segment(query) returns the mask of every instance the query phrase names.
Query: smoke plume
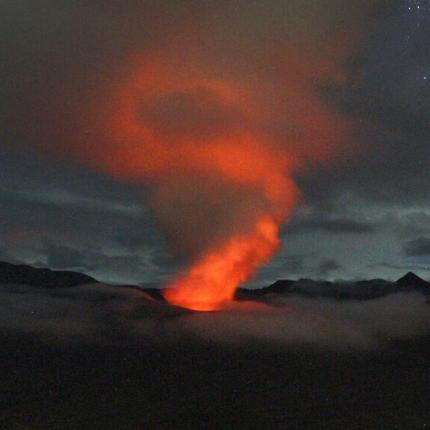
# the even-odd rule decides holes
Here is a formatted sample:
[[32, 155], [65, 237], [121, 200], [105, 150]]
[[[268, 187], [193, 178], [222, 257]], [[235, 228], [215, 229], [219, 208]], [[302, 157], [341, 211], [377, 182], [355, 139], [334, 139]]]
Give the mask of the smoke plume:
[[[154, 2], [134, 3], [120, 15], [113, 4], [74, 9], [70, 24], [61, 36], [68, 41], [81, 16], [96, 24], [101, 15], [117, 32], [110, 33], [105, 26], [98, 41], [84, 23], [79, 36], [80, 48], [71, 72], [65, 70], [51, 83], [50, 94], [42, 108], [31, 115], [33, 139], [61, 155], [72, 156], [122, 180], [142, 183], [146, 188], [154, 219], [168, 240], [172, 251], [186, 262], [183, 272], [169, 286], [165, 297], [171, 302], [188, 308], [204, 310], [219, 309], [231, 300], [238, 285], [252, 277], [279, 247], [278, 231], [301, 198], [293, 176], [313, 163], [328, 164], [351, 153], [347, 143], [348, 122], [320, 97], [321, 86], [344, 82], [344, 67], [369, 16], [374, 10], [374, 2], [328, 0], [321, 2], [295, 0], [288, 2], [251, 3], [247, 1], [207, 3], [195, 2], [169, 2], [161, 7]], [[32, 98], [40, 104], [41, 97], [36, 88]], [[68, 72], [73, 74], [72, 82], [64, 87]]]

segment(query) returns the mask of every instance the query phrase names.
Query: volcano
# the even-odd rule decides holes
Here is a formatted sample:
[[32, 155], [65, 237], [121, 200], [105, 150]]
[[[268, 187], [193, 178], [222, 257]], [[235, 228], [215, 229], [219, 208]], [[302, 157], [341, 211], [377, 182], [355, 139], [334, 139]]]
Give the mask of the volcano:
[[408, 273], [396, 281], [396, 284], [401, 287], [410, 288], [415, 288], [427, 290], [430, 292], [430, 283], [424, 280], [412, 272], [408, 272]]

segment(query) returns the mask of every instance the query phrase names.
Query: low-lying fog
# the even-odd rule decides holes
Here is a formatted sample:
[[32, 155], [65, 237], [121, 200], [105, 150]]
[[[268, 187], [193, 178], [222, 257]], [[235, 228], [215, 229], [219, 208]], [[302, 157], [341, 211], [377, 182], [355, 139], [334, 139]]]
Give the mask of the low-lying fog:
[[393, 340], [410, 338], [430, 332], [430, 306], [425, 296], [419, 293], [392, 294], [378, 299], [363, 301], [354, 300], [342, 301], [323, 299], [304, 298], [299, 296], [270, 295], [257, 302], [235, 302], [223, 311], [206, 313], [191, 312], [158, 302], [145, 293], [134, 289], [97, 284], [87, 284], [78, 287], [50, 290], [21, 285], [0, 285], [0, 329], [3, 334], [33, 334], [55, 342], [76, 343], [116, 343], [138, 342], [144, 345], [145, 341], [170, 343], [190, 339], [237, 345], [246, 342], [318, 346], [324, 348], [344, 350], [371, 349], [381, 347]]

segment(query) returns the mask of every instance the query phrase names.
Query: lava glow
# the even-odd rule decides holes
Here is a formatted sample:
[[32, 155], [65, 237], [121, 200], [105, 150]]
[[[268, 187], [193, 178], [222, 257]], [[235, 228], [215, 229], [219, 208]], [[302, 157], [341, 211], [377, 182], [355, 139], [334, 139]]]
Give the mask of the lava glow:
[[[35, 61], [36, 71], [18, 87], [20, 96], [13, 99], [25, 114], [23, 132], [31, 132], [29, 142], [65, 160], [72, 158], [118, 180], [134, 184], [145, 196], [145, 203], [171, 254], [185, 265], [184, 270], [166, 286], [165, 297], [169, 302], [192, 309], [211, 310], [231, 307], [236, 287], [251, 278], [279, 247], [278, 228], [287, 221], [301, 197], [294, 180], [309, 169], [313, 172], [361, 150], [358, 145], [348, 145], [349, 124], [337, 107], [343, 99], [341, 87], [348, 82], [345, 72], [368, 19], [377, 0], [290, 1], [184, 2], [143, 1], [122, 2], [119, 14], [114, 6], [100, 9], [96, 1], [88, 18], [82, 19], [80, 7], [67, 18], [76, 20], [85, 30], [77, 39], [72, 31], [63, 31], [66, 43], [55, 43], [54, 58], [45, 65], [58, 64], [57, 49], [70, 48], [66, 63], [72, 67], [50, 68], [65, 74], [63, 79], [42, 80], [44, 69]], [[35, 85], [27, 102], [20, 101], [29, 83]], [[417, 0], [407, 3], [422, 12], [427, 2]], [[109, 19], [100, 31], [99, 13], [103, 19]], [[135, 229], [142, 234], [137, 243], [146, 243], [141, 229]]]
[[198, 311], [212, 311], [221, 309], [233, 299], [236, 290], [240, 284], [248, 279], [255, 273], [259, 266], [268, 260], [279, 247], [278, 228], [274, 221], [266, 217], [257, 222], [255, 230], [252, 234], [236, 236], [229, 240], [218, 249], [211, 251], [193, 266], [183, 276], [169, 284], [164, 297], [172, 304]]
[[[263, 79], [243, 79], [233, 74], [212, 74], [202, 58], [193, 58], [193, 63], [186, 63], [179, 53], [171, 52], [167, 55], [156, 55], [138, 59], [135, 71], [125, 82], [121, 83], [106, 118], [103, 143], [91, 146], [91, 153], [86, 155], [99, 169], [127, 181], [145, 184], [148, 190], [148, 203], [158, 227], [163, 232], [172, 251], [190, 263], [179, 275], [167, 284], [163, 294], [169, 303], [194, 310], [211, 311], [229, 307], [239, 286], [253, 277], [261, 266], [280, 248], [279, 227], [286, 222], [299, 199], [300, 194], [293, 179], [294, 175], [307, 161], [326, 162], [336, 154], [335, 145], [340, 139], [343, 123], [319, 101], [312, 86], [307, 83], [304, 67], [289, 67], [279, 72], [279, 88], [274, 92], [266, 89]], [[295, 55], [290, 57], [290, 63], [306, 64], [304, 60]], [[288, 127], [277, 127], [289, 118]], [[203, 67], [190, 67], [195, 63]]]
[[[298, 192], [290, 174], [296, 161], [291, 154], [280, 148], [251, 124], [256, 122], [251, 92], [234, 83], [173, 74], [171, 66], [153, 61], [136, 72], [133, 80], [121, 88], [115, 113], [109, 125], [111, 148], [97, 155], [98, 164], [105, 170], [127, 180], [138, 181], [142, 179], [151, 186], [151, 206], [161, 230], [165, 231], [171, 244], [179, 243], [179, 248], [192, 240], [191, 251], [193, 264], [167, 286], [164, 297], [172, 304], [195, 310], [208, 311], [221, 309], [233, 300], [235, 291], [240, 284], [250, 279], [262, 264], [268, 261], [279, 246], [278, 230], [280, 224], [286, 220], [297, 200]], [[216, 214], [209, 213], [207, 207], [215, 207]], [[228, 211], [227, 221], [219, 221]]]

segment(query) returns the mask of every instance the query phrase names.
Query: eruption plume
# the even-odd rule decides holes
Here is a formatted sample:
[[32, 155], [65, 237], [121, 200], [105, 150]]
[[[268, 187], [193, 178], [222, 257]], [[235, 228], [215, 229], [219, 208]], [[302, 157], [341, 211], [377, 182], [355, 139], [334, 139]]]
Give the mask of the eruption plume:
[[[68, 15], [87, 30], [81, 42], [86, 49], [72, 49], [68, 59], [82, 52], [83, 58], [71, 67], [63, 67], [65, 75], [52, 81], [48, 91], [36, 91], [26, 104], [31, 107], [29, 125], [34, 141], [53, 153], [75, 158], [122, 180], [144, 184], [155, 221], [167, 239], [173, 253], [181, 257], [186, 267], [168, 286], [164, 296], [172, 303], [193, 309], [212, 310], [221, 308], [233, 298], [235, 289], [254, 274], [279, 248], [279, 228], [287, 219], [300, 198], [293, 176], [311, 164], [327, 164], [348, 154], [344, 136], [348, 125], [340, 114], [320, 97], [320, 86], [344, 83], [343, 66], [375, 2], [368, 0], [305, 2], [298, 0], [269, 2], [167, 2], [138, 2], [118, 13], [107, 7], [105, 16], [113, 21], [98, 32], [99, 21], [80, 18], [78, 10]], [[58, 43], [58, 47], [75, 46], [77, 30], [63, 36], [71, 43]], [[23, 82], [47, 82], [29, 75]], [[106, 10], [97, 5], [94, 16]], [[115, 45], [117, 28], [121, 36]]]
[[[189, 256], [192, 260], [190, 267], [175, 280], [169, 283], [165, 296], [170, 303], [196, 310], [215, 310], [232, 300], [238, 286], [255, 274], [260, 265], [267, 261], [279, 247], [278, 225], [285, 220], [297, 200], [298, 192], [291, 178], [294, 159], [288, 152], [279, 151], [275, 143], [251, 126], [254, 121], [250, 103], [244, 102], [248, 96], [243, 89], [224, 82], [176, 77], [171, 79], [171, 69], [155, 68], [153, 60], [121, 94], [117, 117], [112, 123], [113, 146], [109, 158], [104, 158], [104, 169], [129, 179], [137, 180], [143, 177], [151, 186], [151, 204], [161, 228], [165, 231], [177, 253]], [[119, 151], [111, 158], [113, 151]]]
[[177, 305], [195, 310], [206, 311], [217, 310], [233, 299], [235, 291], [240, 284], [248, 279], [255, 273], [259, 266], [269, 259], [279, 246], [278, 229], [276, 222], [269, 218], [263, 218], [257, 222], [254, 231], [247, 235], [234, 236], [218, 249], [211, 251], [193, 266], [181, 277], [170, 284], [165, 294], [165, 298], [170, 302]]
[[[164, 297], [173, 304], [196, 310], [218, 310], [231, 301], [238, 286], [251, 278], [279, 247], [279, 226], [287, 220], [300, 196], [293, 179], [294, 172], [301, 170], [308, 160], [325, 162], [336, 155], [336, 147], [344, 133], [344, 122], [320, 101], [309, 79], [308, 66], [315, 70], [315, 62], [310, 63], [291, 48], [290, 63], [291, 70], [285, 71], [281, 61], [274, 73], [279, 74], [280, 85], [277, 96], [271, 89], [256, 91], [261, 82], [229, 76], [223, 79], [213, 76], [203, 65], [197, 69], [191, 68], [175, 53], [141, 59], [131, 79], [122, 86], [106, 130], [108, 146], [96, 155], [98, 167], [126, 180], [146, 182], [149, 189], [149, 203], [160, 228], [165, 234], [174, 252], [188, 260], [186, 269], [167, 285]], [[285, 127], [285, 117], [292, 122]], [[268, 117], [267, 106], [272, 115]]]

